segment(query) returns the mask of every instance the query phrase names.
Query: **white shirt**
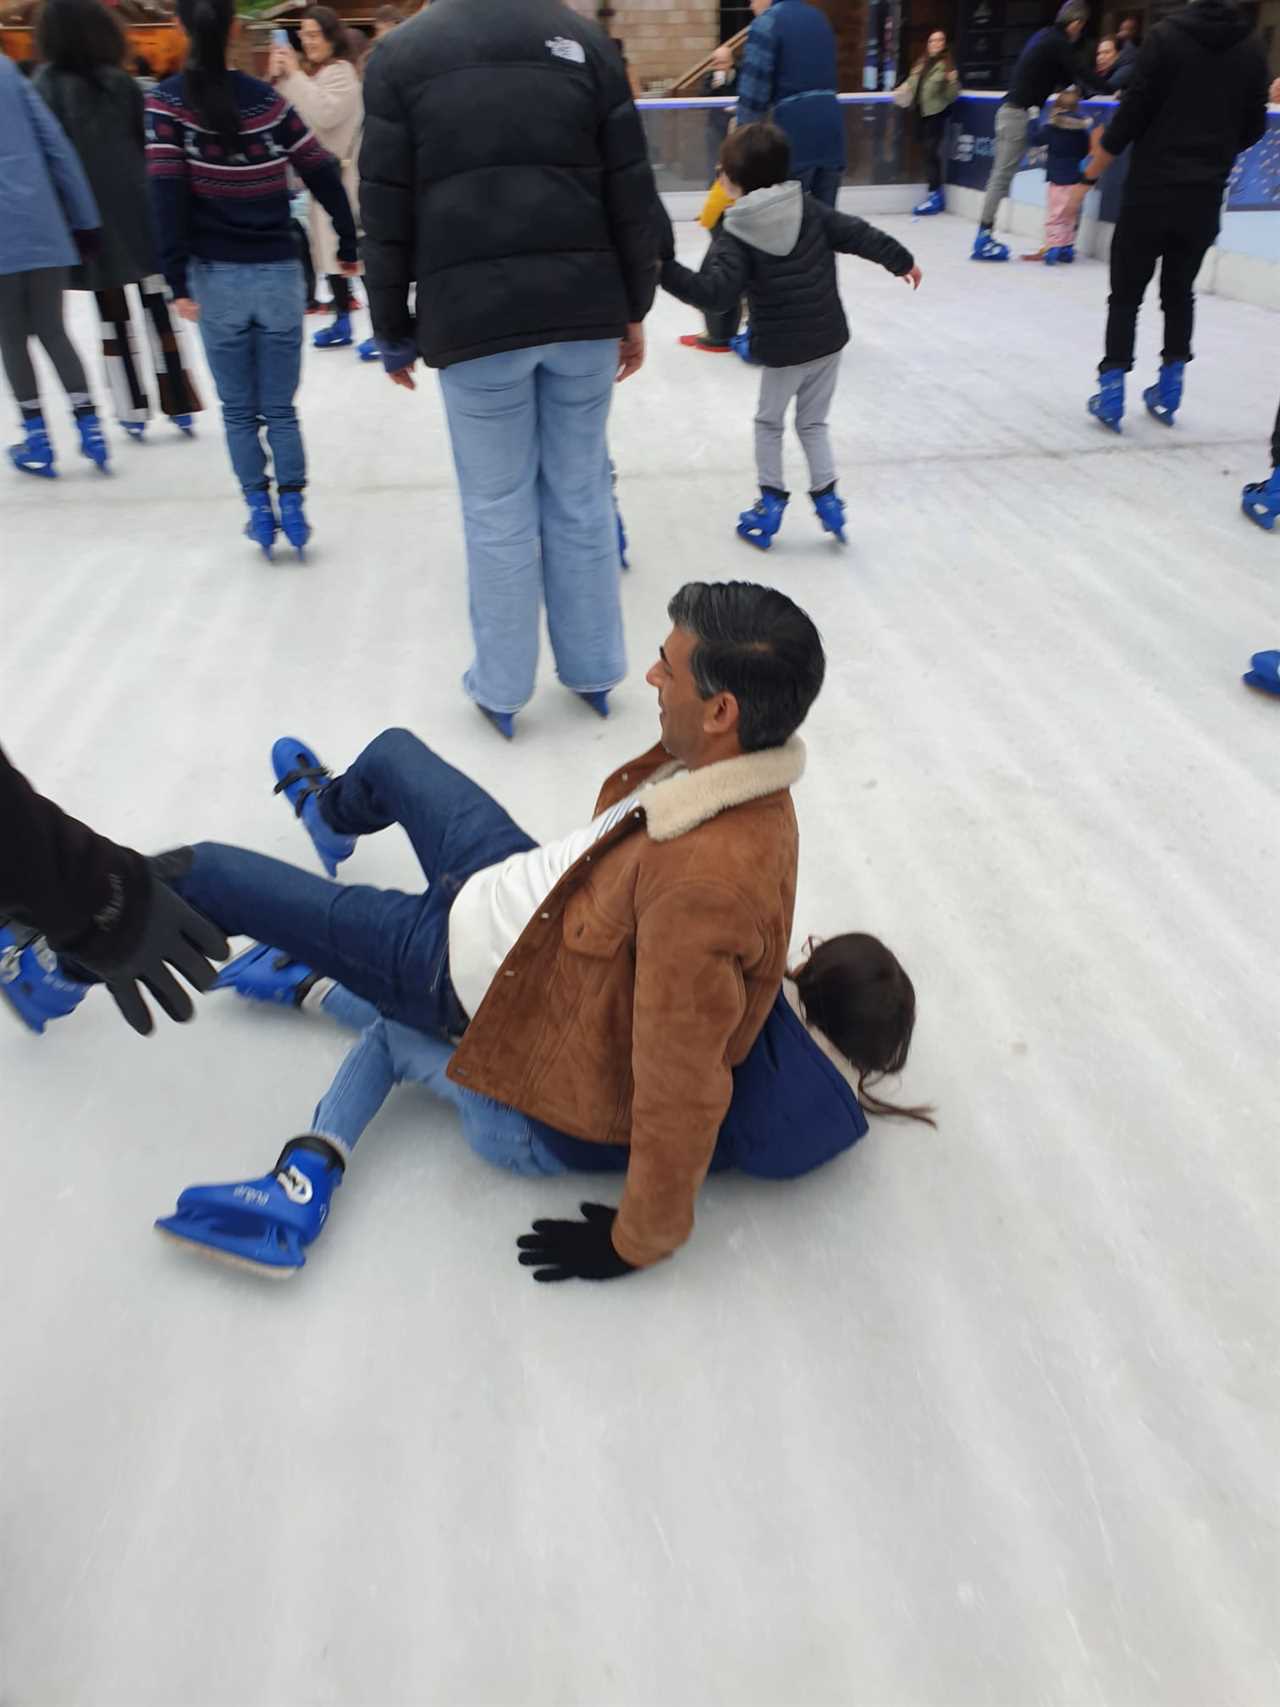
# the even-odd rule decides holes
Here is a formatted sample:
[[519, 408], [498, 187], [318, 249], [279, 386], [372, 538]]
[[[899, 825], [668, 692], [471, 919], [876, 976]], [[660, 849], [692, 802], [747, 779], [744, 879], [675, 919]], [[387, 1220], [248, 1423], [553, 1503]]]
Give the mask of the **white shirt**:
[[456, 995], [468, 1016], [475, 1016], [491, 982], [530, 921], [563, 876], [594, 843], [606, 836], [637, 803], [639, 793], [634, 793], [601, 814], [588, 825], [555, 842], [510, 857], [473, 875], [458, 893], [451, 910], [449, 924], [450, 975]]

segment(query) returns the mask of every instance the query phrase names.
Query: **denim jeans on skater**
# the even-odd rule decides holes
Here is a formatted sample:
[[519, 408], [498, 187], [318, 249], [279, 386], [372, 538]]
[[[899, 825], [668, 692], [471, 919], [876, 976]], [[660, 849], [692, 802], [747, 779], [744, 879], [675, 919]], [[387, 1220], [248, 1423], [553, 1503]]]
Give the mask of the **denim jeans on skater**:
[[615, 339], [538, 346], [457, 363], [442, 371], [441, 379], [463, 509], [475, 659], [463, 682], [471, 697], [491, 710], [513, 714], [526, 704], [534, 691], [542, 602], [560, 681], [577, 692], [607, 691], [626, 674], [616, 529], [609, 478], [606, 428], [619, 357]]
[[458, 1037], [468, 1022], [449, 981], [448, 914], [459, 890], [473, 873], [536, 845], [483, 789], [443, 760], [408, 731], [393, 729], [378, 736], [322, 796], [323, 817], [342, 834], [365, 836], [399, 823], [407, 834], [430, 887], [415, 894], [336, 883], [286, 863], [237, 848], [204, 842], [193, 848], [191, 870], [172, 881], [174, 888], [229, 935], [246, 935], [277, 948], [341, 984], [389, 1018], [444, 1037]]
[[305, 291], [302, 269], [297, 262], [241, 264], [195, 260], [190, 265], [191, 289], [200, 309], [199, 325], [208, 362], [220, 397], [229, 455], [238, 481], [246, 494], [269, 488], [267, 456], [261, 438], [264, 427], [278, 488], [300, 490], [306, 483], [305, 451], [294, 400], [301, 372]]
[[394, 1087], [405, 1081], [419, 1082], [458, 1111], [469, 1147], [488, 1163], [523, 1176], [540, 1177], [568, 1172], [567, 1166], [546, 1145], [528, 1118], [512, 1108], [450, 1082], [445, 1072], [453, 1051], [452, 1044], [379, 1014], [375, 1008], [338, 984], [323, 998], [323, 1011], [343, 1026], [361, 1032], [315, 1112], [311, 1129], [349, 1154]]

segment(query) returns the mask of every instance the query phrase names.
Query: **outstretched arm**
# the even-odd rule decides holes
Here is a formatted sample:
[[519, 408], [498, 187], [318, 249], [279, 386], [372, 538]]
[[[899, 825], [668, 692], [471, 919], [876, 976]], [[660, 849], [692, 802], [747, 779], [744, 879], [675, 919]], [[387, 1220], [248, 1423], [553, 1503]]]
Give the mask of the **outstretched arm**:
[[857, 256], [880, 265], [897, 277], [903, 277], [911, 273], [915, 266], [914, 256], [903, 245], [890, 235], [860, 218], [823, 207], [823, 217], [829, 246], [838, 252]]

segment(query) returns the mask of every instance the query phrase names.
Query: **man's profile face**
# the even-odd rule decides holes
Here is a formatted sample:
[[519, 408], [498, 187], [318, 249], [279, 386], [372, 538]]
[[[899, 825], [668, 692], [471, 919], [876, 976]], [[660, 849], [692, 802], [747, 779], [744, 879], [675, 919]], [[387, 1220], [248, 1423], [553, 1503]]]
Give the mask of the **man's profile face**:
[[1096, 56], [1096, 69], [1100, 74], [1105, 75], [1110, 72], [1116, 61], [1118, 54], [1115, 42], [1109, 39], [1104, 39], [1098, 45]]
[[675, 626], [659, 650], [659, 658], [646, 674], [646, 680], [658, 693], [661, 743], [672, 756], [686, 763], [697, 756], [703, 741], [702, 726], [706, 704], [698, 694], [690, 663], [698, 639], [690, 632]]
[[1135, 38], [1137, 34], [1138, 24], [1137, 19], [1131, 16], [1122, 20], [1117, 31], [1117, 39], [1123, 44]]
[[1078, 41], [1083, 32], [1085, 25], [1085, 20], [1076, 19], [1070, 22], [1066, 28], [1066, 32], [1070, 40], [1074, 42]]
[[750, 0], [751, 8], [754, 15], [758, 17], [770, 7], [772, 0]]

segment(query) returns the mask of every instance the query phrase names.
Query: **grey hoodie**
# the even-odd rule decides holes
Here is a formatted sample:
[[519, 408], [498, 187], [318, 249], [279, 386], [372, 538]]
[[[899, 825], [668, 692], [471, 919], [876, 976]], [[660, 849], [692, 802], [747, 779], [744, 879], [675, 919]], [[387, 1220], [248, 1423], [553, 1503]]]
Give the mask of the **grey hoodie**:
[[751, 247], [777, 257], [789, 255], [794, 249], [799, 237], [803, 217], [804, 199], [801, 183], [793, 180], [750, 193], [729, 207], [723, 217], [726, 231]]

